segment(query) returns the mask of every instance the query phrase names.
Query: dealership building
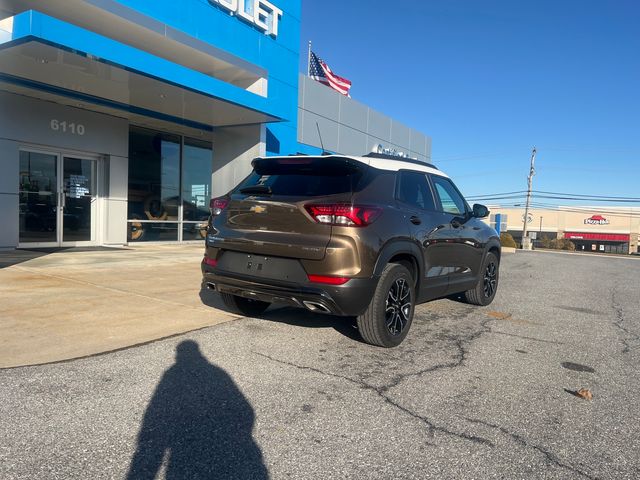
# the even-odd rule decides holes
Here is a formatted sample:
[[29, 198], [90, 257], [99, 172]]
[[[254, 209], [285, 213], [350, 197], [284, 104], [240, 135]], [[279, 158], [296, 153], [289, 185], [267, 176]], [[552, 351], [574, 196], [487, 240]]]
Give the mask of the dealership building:
[[[551, 239], [564, 238], [574, 243], [577, 251], [626, 254], [640, 252], [640, 207], [596, 206], [560, 206], [556, 208], [542, 209], [538, 208], [529, 209], [527, 216], [527, 229], [535, 238], [534, 245], [540, 245], [543, 237]], [[521, 241], [525, 215], [524, 208], [503, 208], [499, 206], [489, 206], [491, 213], [489, 220], [495, 229], [498, 213], [500, 217], [500, 229], [509, 233], [519, 242]]]
[[210, 198], [226, 193], [251, 170], [250, 160], [261, 155], [317, 154], [323, 149], [338, 153], [360, 155], [380, 146], [430, 161], [431, 138], [321, 84], [299, 74], [301, 0], [64, 0], [0, 0], [0, 213], [4, 221], [0, 234], [0, 248], [119, 245], [137, 242], [201, 241]]

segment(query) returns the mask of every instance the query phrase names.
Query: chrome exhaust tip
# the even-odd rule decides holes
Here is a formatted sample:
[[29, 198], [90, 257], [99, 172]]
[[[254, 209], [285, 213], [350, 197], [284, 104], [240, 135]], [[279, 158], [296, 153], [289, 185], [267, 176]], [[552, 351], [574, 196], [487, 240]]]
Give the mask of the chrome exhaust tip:
[[323, 305], [319, 303], [308, 301], [303, 301], [304, 306], [309, 310], [313, 312], [315, 312], [330, 313], [329, 309]]
[[207, 282], [206, 284], [206, 288], [209, 290], [216, 290], [215, 284], [210, 282]]

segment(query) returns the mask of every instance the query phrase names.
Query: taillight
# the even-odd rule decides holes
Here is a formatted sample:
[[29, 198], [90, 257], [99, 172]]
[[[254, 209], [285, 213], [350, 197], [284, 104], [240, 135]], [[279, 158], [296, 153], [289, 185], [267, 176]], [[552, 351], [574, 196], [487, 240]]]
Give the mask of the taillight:
[[203, 263], [207, 265], [212, 267], [216, 267], [217, 265], [217, 261], [218, 260], [207, 257], [204, 257], [203, 259]]
[[342, 204], [310, 204], [305, 206], [305, 208], [314, 220], [319, 223], [333, 225], [363, 227], [372, 223], [382, 214], [382, 208], [373, 206]]
[[326, 276], [322, 275], [313, 275], [309, 274], [308, 277], [309, 281], [314, 283], [318, 283], [330, 285], [343, 285], [351, 279], [347, 277]]
[[225, 197], [215, 198], [210, 200], [210, 210], [212, 215], [219, 215], [227, 206], [229, 202], [229, 199]]

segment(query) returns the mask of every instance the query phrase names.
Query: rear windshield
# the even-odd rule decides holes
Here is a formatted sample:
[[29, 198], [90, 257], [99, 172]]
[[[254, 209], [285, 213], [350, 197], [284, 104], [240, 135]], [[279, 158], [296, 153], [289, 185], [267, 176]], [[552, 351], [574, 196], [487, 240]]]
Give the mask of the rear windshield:
[[325, 196], [353, 192], [362, 176], [362, 170], [356, 165], [343, 159], [315, 157], [308, 158], [276, 159], [258, 159], [253, 162], [254, 170], [251, 175], [247, 178], [235, 189], [233, 193], [240, 193], [241, 189], [254, 186], [265, 186], [271, 195], [284, 196]]

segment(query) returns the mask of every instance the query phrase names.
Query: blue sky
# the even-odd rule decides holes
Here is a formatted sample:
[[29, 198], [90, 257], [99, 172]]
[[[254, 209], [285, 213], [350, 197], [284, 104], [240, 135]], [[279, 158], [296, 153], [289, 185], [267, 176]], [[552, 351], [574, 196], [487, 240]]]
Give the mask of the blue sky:
[[313, 41], [313, 50], [329, 64], [334, 72], [353, 81], [352, 97], [433, 137], [433, 162], [453, 177], [465, 196], [524, 190], [532, 146], [538, 149], [533, 189], [584, 194], [640, 197], [640, 0], [539, 0], [526, 2], [515, 0], [418, 0], [403, 2], [372, 0], [303, 0], [300, 71], [306, 71], [306, 42]]

